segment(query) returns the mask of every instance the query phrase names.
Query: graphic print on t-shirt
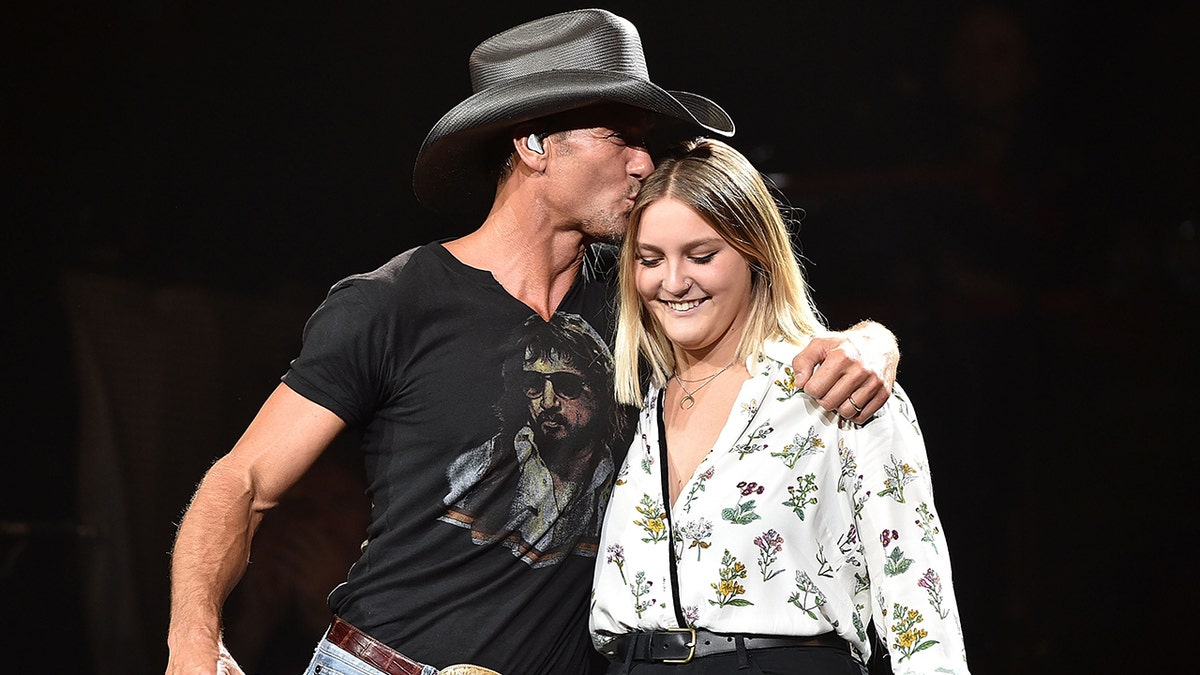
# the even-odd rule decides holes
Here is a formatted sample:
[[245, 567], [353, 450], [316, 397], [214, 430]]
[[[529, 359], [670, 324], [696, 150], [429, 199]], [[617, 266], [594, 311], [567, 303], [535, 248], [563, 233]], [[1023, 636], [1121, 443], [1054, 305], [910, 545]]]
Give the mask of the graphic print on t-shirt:
[[534, 314], [505, 342], [504, 387], [496, 408], [501, 430], [479, 446], [467, 450], [450, 464], [447, 473], [450, 489], [443, 501], [449, 507], [440, 520], [469, 530], [474, 544], [503, 544], [531, 567], [553, 565], [569, 553], [594, 557], [614, 469], [612, 444], [620, 439], [620, 416], [613, 398], [613, 365], [610, 350], [597, 332], [579, 315], [559, 313], [547, 321]]

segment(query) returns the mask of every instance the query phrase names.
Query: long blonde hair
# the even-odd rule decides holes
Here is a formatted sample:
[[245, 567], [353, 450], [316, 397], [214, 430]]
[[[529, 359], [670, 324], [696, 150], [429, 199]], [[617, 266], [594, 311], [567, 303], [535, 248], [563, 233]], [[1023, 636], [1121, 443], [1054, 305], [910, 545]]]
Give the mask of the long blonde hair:
[[780, 338], [799, 343], [826, 329], [812, 302], [781, 210], [759, 171], [739, 151], [716, 139], [698, 138], [679, 144], [667, 152], [641, 189], [633, 207], [619, 261], [618, 320], [614, 354], [616, 396], [621, 403], [643, 405], [639, 355], [643, 357], [652, 383], [662, 388], [676, 369], [672, 344], [644, 306], [636, 287], [636, 249], [642, 215], [648, 206], [664, 198], [672, 198], [689, 206], [749, 262], [752, 274], [750, 307], [746, 326], [735, 356], [741, 361], [758, 354], [765, 340]]

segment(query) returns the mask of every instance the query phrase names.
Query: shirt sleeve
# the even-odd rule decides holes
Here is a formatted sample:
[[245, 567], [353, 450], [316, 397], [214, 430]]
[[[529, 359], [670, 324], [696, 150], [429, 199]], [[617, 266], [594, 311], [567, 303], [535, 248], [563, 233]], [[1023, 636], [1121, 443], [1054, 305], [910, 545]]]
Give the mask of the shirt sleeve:
[[336, 284], [305, 325], [301, 351], [281, 380], [294, 391], [333, 412], [350, 425], [360, 424], [377, 408], [381, 395], [380, 389], [390, 331], [382, 313], [353, 279]]
[[855, 460], [859, 476], [854, 491], [855, 518], [866, 556], [873, 600], [872, 616], [878, 633], [890, 654], [894, 674], [941, 672], [968, 673], [968, 669], [953, 586], [948, 546], [934, 500], [930, 469], [924, 442], [911, 402], [902, 388], [897, 385], [891, 398], [870, 426], [854, 427], [845, 437]]

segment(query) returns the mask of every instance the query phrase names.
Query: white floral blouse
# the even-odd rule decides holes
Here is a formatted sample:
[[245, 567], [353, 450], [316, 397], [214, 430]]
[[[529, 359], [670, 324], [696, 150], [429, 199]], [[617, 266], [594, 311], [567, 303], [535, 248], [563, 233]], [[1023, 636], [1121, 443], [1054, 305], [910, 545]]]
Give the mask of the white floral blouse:
[[621, 633], [678, 626], [670, 582], [668, 521], [673, 532], [681, 608], [687, 624], [715, 632], [805, 636], [837, 631], [865, 664], [871, 655], [866, 630], [871, 619], [889, 652], [893, 673], [968, 673], [946, 541], [934, 503], [926, 450], [912, 406], [899, 384], [883, 409], [864, 427], [840, 421], [794, 385], [790, 363], [798, 348], [784, 343], [769, 343], [741, 392], [713, 450], [701, 462], [667, 517], [661, 474], [658, 389], [651, 390], [632, 446], [618, 475], [604, 523], [593, 588], [591, 631], [597, 649]]

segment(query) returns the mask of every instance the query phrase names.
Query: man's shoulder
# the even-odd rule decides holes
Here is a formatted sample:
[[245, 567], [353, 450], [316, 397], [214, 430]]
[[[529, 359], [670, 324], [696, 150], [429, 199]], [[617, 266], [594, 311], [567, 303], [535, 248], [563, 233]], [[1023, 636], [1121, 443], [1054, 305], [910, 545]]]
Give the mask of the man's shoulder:
[[352, 275], [342, 278], [331, 287], [328, 294], [331, 297], [349, 289], [354, 289], [364, 298], [371, 302], [386, 302], [396, 299], [411, 299], [415, 293], [410, 292], [413, 283], [424, 283], [434, 266], [441, 264], [435, 250], [436, 244], [427, 244], [411, 248], [395, 256], [379, 267], [371, 271]]
[[334, 286], [334, 291], [340, 287], [360, 284], [396, 284], [415, 257], [419, 259], [423, 255], [427, 245], [411, 248], [395, 256], [376, 269], [368, 272], [352, 275], [339, 280]]

